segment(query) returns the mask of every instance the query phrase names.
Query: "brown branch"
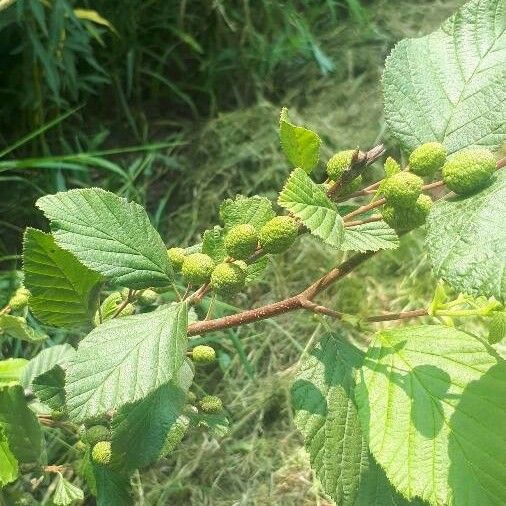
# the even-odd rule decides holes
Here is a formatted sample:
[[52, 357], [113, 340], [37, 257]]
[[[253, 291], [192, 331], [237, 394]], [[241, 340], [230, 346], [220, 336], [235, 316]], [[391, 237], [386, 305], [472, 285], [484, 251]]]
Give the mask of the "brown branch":
[[424, 316], [428, 315], [428, 309], [419, 309], [415, 310], [395, 313], [389, 313], [367, 317], [366, 320], [369, 322], [378, 322], [396, 320], [400, 320], [407, 319]]
[[344, 225], [346, 227], [350, 227], [364, 224], [374, 222], [380, 221], [383, 219], [381, 215], [374, 215], [374, 216], [361, 220], [349, 221], [345, 222]]

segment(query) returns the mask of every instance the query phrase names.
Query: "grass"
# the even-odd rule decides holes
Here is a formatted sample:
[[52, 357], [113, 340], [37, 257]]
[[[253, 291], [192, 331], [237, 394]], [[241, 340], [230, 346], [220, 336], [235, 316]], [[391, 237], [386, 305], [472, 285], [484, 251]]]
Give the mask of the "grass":
[[[242, 23], [241, 10], [231, 15], [226, 2], [214, 2], [213, 21], [223, 38], [220, 49], [244, 37], [240, 55], [246, 55], [231, 72], [230, 100], [225, 100], [216, 67], [203, 69], [197, 76], [200, 89], [188, 100], [192, 79], [183, 80], [183, 61], [175, 82], [165, 82], [153, 75], [153, 62], [167, 56], [154, 54], [150, 44], [136, 38], [139, 26], [131, 26], [128, 39], [114, 41], [113, 50], [121, 53], [121, 44], [131, 46], [135, 66], [129, 67], [128, 59], [111, 71], [118, 105], [115, 118], [67, 143], [63, 160], [47, 153], [35, 164], [25, 163], [28, 172], [5, 172], [6, 192], [24, 192], [27, 185], [35, 185], [34, 192], [20, 201], [25, 208], [32, 210], [34, 195], [61, 187], [99, 185], [145, 203], [168, 245], [187, 245], [198, 240], [202, 230], [215, 224], [220, 200], [238, 192], [259, 193], [273, 198], [290, 170], [280, 152], [276, 131], [279, 109], [287, 104], [294, 120], [305, 122], [319, 132], [324, 141], [323, 161], [339, 148], [367, 147], [385, 138], [379, 81], [382, 62], [395, 40], [428, 32], [455, 9], [456, 2], [426, 1], [420, 3], [376, 1], [368, 3], [349, 0], [351, 20], [327, 10], [328, 20], [317, 22], [321, 14], [296, 27], [299, 45], [303, 39], [305, 51], [295, 50], [290, 44], [292, 1], [279, 34], [273, 33], [277, 18], [265, 29], [270, 38], [260, 40], [262, 15], [252, 24]], [[301, 438], [291, 423], [290, 383], [285, 371], [296, 362], [308, 339], [328, 330], [328, 321], [302, 312], [205, 337], [218, 348], [219, 366], [199, 370], [196, 380], [200, 389], [221, 395], [232, 422], [230, 433], [220, 440], [195, 430], [170, 457], [144, 471], [134, 479], [138, 505], [251, 506], [330, 505], [310, 471]], [[375, 312], [419, 308], [430, 300], [434, 284], [424, 251], [421, 233], [405, 236], [399, 251], [383, 252], [321, 297], [322, 304], [345, 311], [365, 306]], [[305, 237], [289, 252], [270, 264], [267, 275], [232, 303], [240, 308], [256, 306], [294, 293], [336, 263], [336, 253]], [[19, 253], [9, 247], [27, 223], [41, 224], [38, 217], [23, 215], [16, 219], [20, 202], [1, 210], [13, 232], [0, 257]], [[150, 96], [135, 96], [138, 82], [149, 83], [154, 97], [166, 86], [176, 95], [176, 112], [153, 110]], [[147, 144], [152, 132], [172, 144], [162, 149], [146, 149], [141, 152], [103, 152], [112, 143], [124, 145]], [[56, 170], [42, 177], [41, 163], [60, 164], [65, 161], [86, 173]], [[198, 65], [208, 63], [196, 43], [177, 34]], [[72, 455], [58, 437], [51, 444], [51, 455], [64, 461]], [[18, 276], [9, 271], [0, 277], [0, 296], [6, 297]], [[129, 1], [122, 22], [138, 23]], [[227, 65], [232, 56], [216, 51], [216, 62]], [[261, 1], [259, 11], [264, 16], [271, 2]], [[368, 337], [379, 325], [361, 330], [360, 335]], [[15, 352], [29, 356], [34, 350], [23, 348]], [[81, 113], [85, 118], [96, 110], [88, 107]], [[112, 2], [103, 14], [112, 17]], [[335, 3], [322, 2], [322, 11]], [[245, 1], [242, 8], [251, 8], [253, 3]], [[14, 161], [2, 159], [5, 168]]]

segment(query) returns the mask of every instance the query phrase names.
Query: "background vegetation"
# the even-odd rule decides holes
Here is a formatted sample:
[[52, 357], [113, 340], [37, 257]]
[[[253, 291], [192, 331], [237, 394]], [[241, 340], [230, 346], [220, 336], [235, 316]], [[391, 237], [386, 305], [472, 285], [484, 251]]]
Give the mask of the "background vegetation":
[[[27, 225], [46, 226], [32, 205], [39, 196], [73, 187], [100, 186], [145, 204], [168, 245], [186, 245], [215, 220], [220, 199], [240, 192], [273, 196], [290, 170], [280, 151], [276, 130], [280, 106], [288, 105], [295, 120], [302, 119], [323, 137], [326, 156], [339, 149], [360, 146], [366, 148], [385, 138], [380, 87], [383, 60], [398, 39], [431, 31], [461, 2], [420, 0], [275, 1], [137, 0], [18, 0], [0, 12], [0, 284], [0, 307], [17, 281], [22, 232]], [[280, 505], [329, 504], [317, 487], [291, 421], [282, 371], [292, 365], [312, 333], [321, 331], [324, 323], [305, 315], [291, 316], [205, 337], [219, 349], [219, 366], [199, 372], [196, 381], [205, 391], [222, 394], [232, 422], [230, 433], [220, 441], [203, 433], [189, 437], [169, 459], [143, 473], [135, 480], [139, 504], [248, 505]], [[399, 250], [383, 253], [327, 294], [327, 305], [346, 311], [348, 305], [406, 309], [418, 307], [430, 298], [430, 271], [418, 236], [409, 235]], [[240, 308], [288, 295], [319, 274], [305, 270], [306, 258], [316, 259], [321, 272], [336, 262], [335, 253], [313, 242], [306, 242], [272, 266], [263, 280], [234, 302]], [[0, 504], [46, 504], [35, 483], [19, 483], [0, 494]], [[72, 461], [75, 451], [52, 431], [51, 462]], [[18, 344], [15, 350], [3, 343], [0, 355], [32, 357], [39, 348]], [[374, 281], [386, 272], [393, 275], [384, 285]], [[59, 342], [67, 336], [52, 332], [51, 343]], [[404, 255], [408, 245], [420, 254]]]

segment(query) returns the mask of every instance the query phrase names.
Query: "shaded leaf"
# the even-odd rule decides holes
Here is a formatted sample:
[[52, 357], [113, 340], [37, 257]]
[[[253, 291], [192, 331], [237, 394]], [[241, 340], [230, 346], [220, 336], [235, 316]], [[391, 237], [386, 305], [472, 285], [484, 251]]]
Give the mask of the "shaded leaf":
[[29, 326], [23, 317], [6, 314], [0, 315], [0, 336], [11, 337], [29, 342], [44, 341], [48, 336], [42, 332]]

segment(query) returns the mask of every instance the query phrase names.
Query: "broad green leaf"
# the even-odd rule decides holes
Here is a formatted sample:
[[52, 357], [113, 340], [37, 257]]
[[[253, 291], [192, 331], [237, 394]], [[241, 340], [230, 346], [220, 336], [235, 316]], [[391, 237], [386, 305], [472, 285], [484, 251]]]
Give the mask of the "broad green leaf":
[[501, 311], [496, 313], [491, 317], [489, 325], [489, 330], [488, 341], [492, 344], [498, 343], [503, 340], [506, 336], [506, 311]]
[[58, 473], [57, 482], [55, 490], [53, 497], [53, 503], [57, 506], [69, 506], [77, 501], [82, 501], [84, 498], [84, 494], [82, 490], [68, 481], [63, 477], [61, 473]]
[[8, 384], [20, 382], [20, 378], [24, 368], [28, 364], [27, 360], [20, 358], [16, 359], [13, 358], [9, 359], [0, 361], [0, 387]]
[[25, 278], [25, 286], [31, 291], [30, 304], [30, 309], [42, 322], [50, 325], [67, 327], [89, 324], [96, 309], [100, 275], [90, 270], [79, 262], [73, 255], [57, 246], [52, 235], [44, 233], [35, 229], [27, 228], [24, 238], [23, 259], [23, 267]]
[[6, 314], [0, 315], [0, 337], [11, 337], [25, 341], [31, 342], [44, 341], [48, 336], [42, 332], [29, 326], [23, 317]]
[[220, 217], [226, 229], [238, 224], [250, 224], [257, 229], [261, 228], [262, 226], [275, 216], [271, 203], [267, 198], [258, 196], [246, 197], [239, 195], [232, 199], [228, 199], [224, 200], [220, 207]]
[[3, 429], [0, 426], [0, 489], [4, 486], [14, 481], [19, 476], [19, 468], [17, 459], [10, 450], [8, 441]]
[[291, 123], [288, 117], [288, 110], [284, 108], [281, 110], [279, 132], [281, 145], [286, 157], [294, 167], [301, 167], [306, 173], [310, 173], [316, 165], [319, 159], [319, 153], [321, 142], [320, 137], [312, 131], [303, 127], [297, 126]]
[[111, 280], [117, 285], [140, 289], [152, 286], [166, 286], [172, 278], [172, 268], [168, 259], [165, 246], [160, 236], [150, 223], [147, 213], [140, 205], [98, 188], [88, 188], [68, 191], [42, 197], [37, 201], [37, 205], [51, 222], [54, 237], [59, 246], [75, 255], [79, 261], [92, 270], [102, 274], [106, 279]]
[[116, 466], [129, 471], [144, 467], [158, 460], [168, 432], [181, 413], [186, 402], [186, 392], [172, 382], [161, 386], [146, 397], [133, 404], [127, 404], [121, 408], [113, 419], [112, 426], [113, 435], [112, 444], [113, 457], [116, 461]]
[[36, 377], [32, 383], [32, 388], [34, 393], [40, 401], [54, 410], [62, 410], [65, 406], [65, 393], [64, 389], [65, 383], [65, 372], [58, 364], [50, 370]]
[[132, 489], [129, 476], [104, 466], [93, 465], [93, 474], [95, 479], [97, 496], [96, 501], [97, 506], [134, 506]]
[[304, 436], [304, 443], [310, 457], [311, 465], [322, 484], [324, 490], [338, 505], [354, 505], [360, 480], [361, 466], [365, 444], [360, 427], [357, 411], [353, 397], [353, 391], [355, 384], [354, 376], [362, 361], [362, 353], [356, 348], [346, 342], [342, 335], [329, 334], [323, 337], [317, 347], [303, 360], [292, 387], [292, 404], [295, 410], [295, 424]]
[[444, 143], [450, 154], [472, 145], [486, 146], [492, 149], [499, 148], [506, 138], [506, 88], [504, 84], [506, 73], [506, 21], [504, 0], [471, 0], [443, 24], [440, 29], [425, 37], [404, 40], [397, 44], [387, 59], [383, 78], [386, 121], [393, 134], [410, 150], [424, 142], [437, 141]]
[[144, 398], [159, 387], [174, 378], [182, 365], [187, 343], [187, 315], [188, 311], [186, 303], [180, 303], [165, 306], [154, 312], [134, 315], [106, 321], [82, 340], [66, 371], [66, 397], [69, 416], [76, 421], [82, 421]]
[[399, 245], [399, 239], [395, 231], [391, 228], [383, 221], [377, 221], [349, 227], [345, 228], [343, 243], [340, 248], [345, 251], [351, 250], [360, 252], [371, 251], [376, 251], [384, 249], [396, 249]]
[[57, 345], [44, 349], [30, 361], [24, 370], [21, 379], [21, 383], [24, 388], [30, 388], [34, 379], [52, 369], [57, 365], [61, 366], [62, 368], [66, 367], [70, 359], [75, 354], [75, 350], [70, 344], [63, 344], [61, 345]]
[[286, 209], [302, 221], [303, 224], [315, 235], [331, 246], [338, 248], [342, 243], [344, 235], [344, 226], [343, 221], [337, 210], [337, 206], [328, 198], [322, 187], [313, 182], [309, 176], [300, 168], [296, 168], [291, 174], [279, 196], [278, 202], [280, 206]]
[[209, 255], [215, 262], [221, 262], [228, 256], [224, 244], [224, 231], [222, 227], [216, 226], [212, 229], [206, 230], [203, 235], [202, 249], [202, 253]]
[[42, 433], [41, 428], [34, 413], [28, 408], [23, 389], [20, 385], [0, 387], [0, 426], [8, 440], [10, 449], [13, 454], [20, 463], [33, 463], [38, 461], [42, 451]]
[[480, 192], [470, 197], [456, 197], [436, 202], [432, 208], [427, 221], [428, 229], [426, 244], [435, 275], [445, 280], [457, 291], [474, 295], [493, 296], [504, 303], [506, 299], [506, 223], [504, 219], [506, 212], [506, 169], [495, 173], [492, 184]]
[[356, 389], [356, 397], [362, 428], [367, 434], [370, 450], [394, 486], [409, 499], [418, 496], [434, 505], [446, 504], [487, 506], [506, 503], [506, 468], [503, 461], [506, 454], [506, 411], [504, 407], [504, 393], [506, 389], [506, 362], [497, 356], [481, 341], [468, 334], [450, 327], [424, 325], [379, 331], [368, 350], [361, 373], [361, 380]]

